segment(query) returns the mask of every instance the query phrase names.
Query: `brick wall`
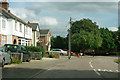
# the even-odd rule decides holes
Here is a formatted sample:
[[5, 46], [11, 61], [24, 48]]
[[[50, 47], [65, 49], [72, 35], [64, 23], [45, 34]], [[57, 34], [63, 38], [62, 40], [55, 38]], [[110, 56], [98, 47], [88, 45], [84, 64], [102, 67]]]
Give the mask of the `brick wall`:
[[18, 46], [18, 37], [14, 36], [12, 36], [12, 44], [17, 44]]

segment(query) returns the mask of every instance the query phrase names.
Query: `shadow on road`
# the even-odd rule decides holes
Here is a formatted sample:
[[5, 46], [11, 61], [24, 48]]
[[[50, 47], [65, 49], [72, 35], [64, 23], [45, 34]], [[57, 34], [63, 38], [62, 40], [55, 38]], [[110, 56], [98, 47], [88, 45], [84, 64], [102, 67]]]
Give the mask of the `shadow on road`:
[[[1, 80], [10, 80], [8, 79], [12, 80], [16, 80], [21, 79], [21, 80], [26, 79], [35, 80], [33, 79], [29, 79], [32, 78], [38, 78], [36, 79], [45, 78], [84, 78], [88, 79], [90, 78], [95, 79], [93, 78], [97, 79], [107, 77], [105, 80], [108, 78], [116, 78], [117, 80], [118, 76], [118, 73], [114, 72], [98, 72], [102, 75], [101, 76], [97, 75], [93, 70], [54, 70], [38, 69], [34, 69], [30, 68], [32, 69], [26, 68], [5, 68], [2, 73], [2, 77], [3, 79]], [[104, 80], [103, 78], [102, 80]]]

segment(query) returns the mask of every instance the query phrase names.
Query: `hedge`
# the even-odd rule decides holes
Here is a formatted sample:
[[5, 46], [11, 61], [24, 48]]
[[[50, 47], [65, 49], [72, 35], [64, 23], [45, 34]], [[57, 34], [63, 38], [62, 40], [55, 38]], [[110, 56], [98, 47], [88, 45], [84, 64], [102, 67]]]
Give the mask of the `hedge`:
[[43, 47], [39, 47], [29, 46], [25, 46], [28, 51], [35, 52], [42, 52], [42, 57], [46, 56], [45, 55], [45, 48]]

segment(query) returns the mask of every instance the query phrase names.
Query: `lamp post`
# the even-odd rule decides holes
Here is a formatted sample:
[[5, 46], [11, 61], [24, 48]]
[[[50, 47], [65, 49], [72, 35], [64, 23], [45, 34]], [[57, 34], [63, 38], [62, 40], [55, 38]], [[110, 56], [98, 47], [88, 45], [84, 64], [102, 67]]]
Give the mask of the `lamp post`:
[[71, 59], [71, 16], [70, 18], [70, 27], [68, 31], [69, 31], [69, 50], [68, 59]]

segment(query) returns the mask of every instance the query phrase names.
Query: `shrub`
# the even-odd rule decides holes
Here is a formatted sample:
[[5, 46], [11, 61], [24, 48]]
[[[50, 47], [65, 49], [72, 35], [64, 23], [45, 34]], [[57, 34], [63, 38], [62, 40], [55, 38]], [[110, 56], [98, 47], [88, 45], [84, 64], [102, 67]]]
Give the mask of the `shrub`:
[[43, 47], [39, 47], [29, 46], [25, 46], [28, 51], [35, 52], [42, 52], [42, 57], [46, 56], [45, 55], [45, 48]]
[[49, 57], [50, 58], [55, 58], [55, 54], [53, 53], [51, 53]]
[[12, 64], [20, 64], [21, 62], [21, 61], [16, 59], [12, 59]]

